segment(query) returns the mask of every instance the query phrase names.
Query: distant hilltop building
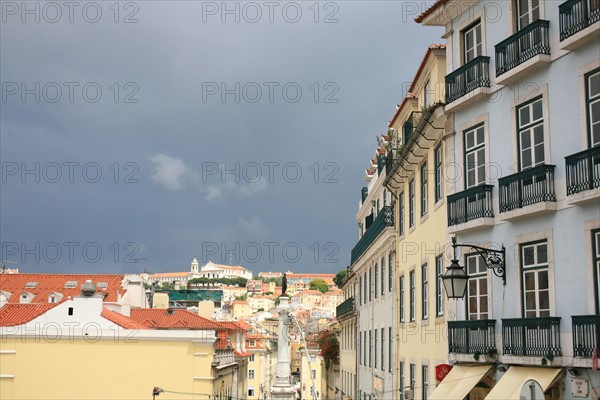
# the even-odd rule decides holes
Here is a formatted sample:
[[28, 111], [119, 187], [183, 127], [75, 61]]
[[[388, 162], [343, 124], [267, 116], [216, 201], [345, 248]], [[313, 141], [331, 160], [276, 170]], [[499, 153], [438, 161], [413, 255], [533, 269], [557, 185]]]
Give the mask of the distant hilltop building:
[[282, 272], [272, 272], [268, 271], [270, 272], [260, 272], [258, 275], [258, 277], [266, 279], [270, 279], [275, 278], [275, 279], [282, 278], [283, 274]]
[[148, 275], [148, 281], [151, 283], [171, 283], [186, 286], [189, 280], [202, 277], [211, 279], [222, 278], [229, 278], [227, 279], [239, 278], [252, 279], [253, 276], [251, 271], [241, 266], [216, 264], [209, 260], [205, 265], [201, 266], [201, 268], [196, 257], [195, 256], [190, 265], [190, 272], [171, 272], [151, 274]]

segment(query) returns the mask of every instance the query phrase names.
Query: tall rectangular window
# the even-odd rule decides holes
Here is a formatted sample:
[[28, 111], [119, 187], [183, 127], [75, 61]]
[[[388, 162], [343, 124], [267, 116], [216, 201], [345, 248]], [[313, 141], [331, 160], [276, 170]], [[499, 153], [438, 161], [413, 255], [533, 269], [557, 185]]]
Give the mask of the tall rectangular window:
[[363, 279], [361, 275], [359, 278], [359, 304], [362, 305], [363, 303], [363, 294], [362, 285], [363, 287], [362, 279]]
[[465, 260], [467, 273], [469, 277], [467, 289], [467, 314], [469, 320], [484, 320], [489, 318], [488, 305], [489, 307], [487, 269], [485, 261], [480, 255], [474, 254], [467, 254]]
[[378, 366], [378, 330], [376, 329], [374, 329], [374, 368], [377, 368]]
[[394, 257], [392, 253], [390, 253], [388, 257], [388, 267], [389, 271], [388, 284], [388, 288], [391, 293], [393, 289], [394, 271]]
[[248, 379], [254, 379], [255, 377], [255, 370], [253, 369], [249, 369], [248, 372]]
[[514, 0], [515, 4], [516, 16], [517, 30], [521, 30], [533, 22], [534, 22], [540, 18], [540, 0]]
[[421, 216], [427, 215], [428, 207], [428, 186], [427, 167], [427, 163], [424, 163], [421, 167], [420, 173], [421, 185]]
[[364, 275], [363, 273], [364, 280], [363, 278], [363, 287], [364, 299], [363, 304], [366, 304], [368, 300], [368, 277], [366, 271]]
[[443, 160], [442, 145], [441, 143], [434, 149], [434, 168], [435, 200], [436, 203], [442, 199], [443, 193], [443, 184], [442, 177], [443, 173], [442, 168], [443, 170]]
[[429, 96], [430, 90], [431, 90], [430, 86], [430, 80], [428, 79], [424, 86], [423, 93], [423, 107], [426, 108], [430, 106], [431, 104], [431, 100]]
[[379, 266], [380, 265], [376, 264], [375, 265], [374, 271], [375, 269], [374, 276], [374, 297], [377, 298], [379, 294], [378, 287]]
[[404, 290], [405, 284], [404, 286], [405, 277], [401, 276], [399, 280], [399, 318], [400, 322], [405, 322], [404, 301], [405, 294]]
[[363, 358], [362, 357], [362, 343], [363, 337], [362, 332], [359, 332], [359, 337], [358, 350], [358, 354], [359, 362], [358, 360], [359, 365], [362, 365]]
[[410, 302], [409, 306], [410, 318], [410, 322], [415, 321], [415, 294], [416, 290], [415, 285], [415, 271], [411, 271], [409, 275], [410, 293], [409, 292]]
[[373, 346], [372, 335], [372, 331], [370, 330], [368, 331], [369, 335], [369, 367], [372, 367], [372, 358], [373, 360], [372, 354]]
[[409, 227], [410, 227], [414, 226], [415, 222], [415, 185], [414, 179], [409, 182]]
[[543, 113], [542, 98], [540, 97], [528, 103], [520, 106], [517, 108], [517, 130], [519, 150], [519, 162], [520, 170], [524, 170], [544, 163], [545, 159], [544, 150], [544, 140]]
[[370, 345], [370, 342], [367, 342], [367, 331], [363, 332], [364, 343], [363, 350], [363, 361], [364, 359], [363, 365], [366, 366], [367, 366], [367, 349]]
[[443, 295], [443, 289], [442, 277], [444, 273], [443, 256], [444, 255], [440, 255], [435, 258], [435, 271], [436, 281], [435, 285], [436, 309], [436, 316], [440, 316], [444, 314], [443, 308], [444, 310]]
[[371, 267], [369, 270], [369, 301], [372, 301], [373, 289], [373, 272]]
[[405, 203], [404, 192], [401, 192], [399, 196], [399, 235], [401, 236], [405, 234], [404, 230], [405, 222], [404, 224], [405, 218]]
[[586, 90], [586, 98], [587, 122], [588, 126], [587, 129], [588, 133], [589, 147], [593, 147], [600, 146], [600, 69], [596, 69], [585, 76]]
[[541, 242], [525, 244], [521, 245], [522, 275], [522, 298], [524, 314], [524, 318], [545, 317], [550, 316], [550, 303], [549, 282], [548, 259], [548, 246], [546, 240]]
[[595, 289], [595, 302], [596, 314], [600, 314], [600, 229], [592, 231], [592, 239], [593, 261]]
[[385, 273], [386, 269], [385, 264], [385, 257], [382, 257], [381, 260], [381, 294], [382, 296], [385, 292]]
[[485, 183], [486, 178], [485, 173], [485, 141], [484, 126], [483, 124], [464, 131], [465, 173], [465, 177], [466, 189]]
[[381, 370], [385, 370], [385, 328], [381, 328], [381, 362], [380, 366]]
[[422, 369], [422, 398], [423, 400], [427, 400], [428, 396], [428, 386], [429, 376], [428, 366], [423, 364]]
[[405, 387], [404, 363], [402, 360], [399, 364], [399, 385], [401, 394], [405, 393], [404, 392]]
[[409, 369], [409, 373], [410, 385], [411, 389], [414, 389], [416, 385], [416, 365], [414, 364], [410, 364]]
[[392, 361], [393, 344], [392, 329], [390, 326], [388, 329], [388, 372], [392, 372], [392, 365], [393, 359]]
[[479, 21], [462, 31], [463, 58], [464, 64], [465, 64], [471, 61], [478, 56], [482, 55], [482, 36], [481, 25], [480, 21]]
[[428, 319], [428, 271], [427, 264], [423, 264], [421, 267], [422, 287], [422, 319], [424, 320]]

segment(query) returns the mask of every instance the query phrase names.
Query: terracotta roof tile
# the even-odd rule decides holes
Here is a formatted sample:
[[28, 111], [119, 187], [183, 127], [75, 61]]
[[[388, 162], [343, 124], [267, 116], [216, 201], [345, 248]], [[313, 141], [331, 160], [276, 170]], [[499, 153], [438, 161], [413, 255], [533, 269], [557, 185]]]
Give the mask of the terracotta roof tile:
[[126, 316], [116, 312], [104, 308], [102, 311], [101, 316], [110, 321], [126, 329], [138, 330], [145, 329], [149, 329], [149, 328]]
[[427, 17], [430, 15], [443, 5], [449, 2], [451, 0], [437, 0], [436, 2], [429, 7], [415, 19], [415, 22], [420, 23]]
[[[49, 295], [54, 292], [62, 294], [65, 298], [76, 296], [80, 294], [82, 284], [89, 279], [96, 284], [103, 282], [107, 284], [106, 288], [100, 291], [107, 294], [103, 301], [110, 302], [117, 302], [117, 293], [124, 295], [127, 291], [121, 286], [125, 275], [91, 274], [18, 274], [0, 274], [0, 290], [11, 293], [9, 300], [10, 303], [19, 303], [21, 292], [28, 292], [35, 296], [32, 301], [38, 303], [47, 303]], [[75, 287], [64, 287], [68, 282], [76, 282]], [[24, 287], [29, 283], [37, 282], [36, 287]]]
[[6, 303], [0, 310], [0, 326], [18, 326], [27, 323], [61, 303], [32, 303], [24, 304]]
[[200, 316], [189, 311], [181, 309], [173, 309], [170, 315], [166, 309], [146, 309], [131, 309], [131, 319], [141, 324], [151, 328], [162, 329], [184, 329], [207, 330], [219, 330], [228, 329], [220, 323], [211, 320]]

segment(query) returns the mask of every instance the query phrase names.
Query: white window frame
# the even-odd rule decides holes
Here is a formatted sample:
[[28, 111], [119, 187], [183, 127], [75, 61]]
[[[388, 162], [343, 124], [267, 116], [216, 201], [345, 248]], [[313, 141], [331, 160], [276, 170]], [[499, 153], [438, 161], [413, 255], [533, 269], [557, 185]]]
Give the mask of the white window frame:
[[[461, 57], [463, 66], [477, 57], [483, 55], [484, 50], [483, 39], [483, 29], [481, 19], [479, 19], [460, 31], [461, 51]], [[472, 37], [473, 46], [467, 47], [467, 41], [468, 37]]]
[[[537, 242], [522, 243], [519, 247], [522, 269], [521, 268], [522, 278], [522, 283], [521, 287], [523, 316], [526, 318], [531, 318], [548, 317], [552, 315], [550, 280], [551, 280], [549, 266], [549, 250], [547, 241], [535, 241]], [[525, 251], [532, 248], [534, 258], [533, 263], [525, 265]], [[535, 308], [528, 308], [527, 301], [527, 293], [533, 293], [535, 297]], [[546, 274], [548, 287], [540, 289], [540, 275], [545, 272]], [[546, 291], [547, 297], [548, 308], [540, 308], [540, 302], [541, 296]], [[527, 275], [533, 275], [534, 288], [529, 290], [526, 287]], [[546, 258], [545, 262], [539, 260], [539, 252], [542, 247], [545, 247], [546, 254]]]
[[[522, 171], [546, 163], [546, 135], [544, 122], [545, 118], [543, 97], [538, 97], [534, 99], [518, 106], [516, 110], [517, 116], [517, 130], [519, 149], [519, 169]], [[527, 111], [531, 119], [528, 123], [523, 123], [521, 116], [523, 111]], [[533, 115], [534, 109], [537, 105], [541, 110], [541, 117], [534, 120]], [[524, 165], [523, 160], [525, 152], [529, 152], [530, 162], [528, 165]], [[541, 136], [542, 142], [536, 141], [536, 130], [541, 129], [542, 134]], [[529, 147], [525, 148], [523, 144], [525, 138], [529, 139]], [[538, 158], [536, 150], [540, 148], [542, 149], [541, 159]]]
[[[467, 189], [481, 185], [486, 183], [487, 179], [486, 168], [487, 153], [486, 149], [487, 145], [487, 141], [485, 123], [481, 123], [471, 127], [463, 131], [464, 153], [464, 163], [463, 163], [465, 171], [464, 175], [465, 189]], [[469, 180], [469, 174], [472, 170], [474, 173], [474, 179], [471, 183]], [[473, 138], [472, 145], [468, 146], [469, 141], [468, 136], [472, 134]], [[479, 142], [479, 131], [482, 134], [483, 140]], [[473, 162], [468, 161], [471, 154], [473, 155]]]
[[[488, 269], [483, 258], [477, 253], [465, 254], [465, 268], [469, 276], [469, 280], [467, 286], [466, 300], [465, 303], [467, 320], [484, 320], [491, 319], [491, 307], [492, 309], [490, 290], [490, 278]], [[481, 304], [484, 297], [487, 299], [487, 312], [481, 312]], [[475, 298], [476, 310], [471, 310], [471, 299]], [[472, 271], [470, 267], [472, 262], [476, 262], [475, 271]], [[470, 287], [475, 282], [476, 292], [474, 294]], [[484, 296], [480, 290], [482, 286], [486, 288], [486, 292]]]
[[[589, 148], [600, 146], [600, 119], [596, 121], [593, 121], [592, 116], [592, 107], [595, 106], [600, 107], [600, 91], [594, 95], [590, 93], [591, 84], [590, 83], [591, 78], [597, 78], [600, 82], [600, 68], [591, 71], [585, 74], [585, 93], [586, 115], [586, 129]], [[594, 139], [593, 132], [594, 125], [598, 131], [598, 137], [596, 142]]]

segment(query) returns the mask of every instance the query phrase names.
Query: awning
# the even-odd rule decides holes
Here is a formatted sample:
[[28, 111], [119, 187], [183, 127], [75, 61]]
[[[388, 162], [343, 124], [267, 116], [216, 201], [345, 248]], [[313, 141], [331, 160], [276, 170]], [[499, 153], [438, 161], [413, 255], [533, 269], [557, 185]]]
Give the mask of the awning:
[[441, 383], [440, 383], [429, 397], [432, 400], [463, 400], [469, 393], [490, 370], [493, 367], [488, 365], [480, 366], [469, 366], [455, 365]]
[[502, 400], [519, 399], [520, 394], [522, 387], [527, 380], [532, 379], [538, 382], [544, 392], [546, 391], [555, 380], [560, 372], [560, 369], [552, 368], [526, 367], [520, 367], [512, 366], [508, 370], [496, 384], [484, 400]]

